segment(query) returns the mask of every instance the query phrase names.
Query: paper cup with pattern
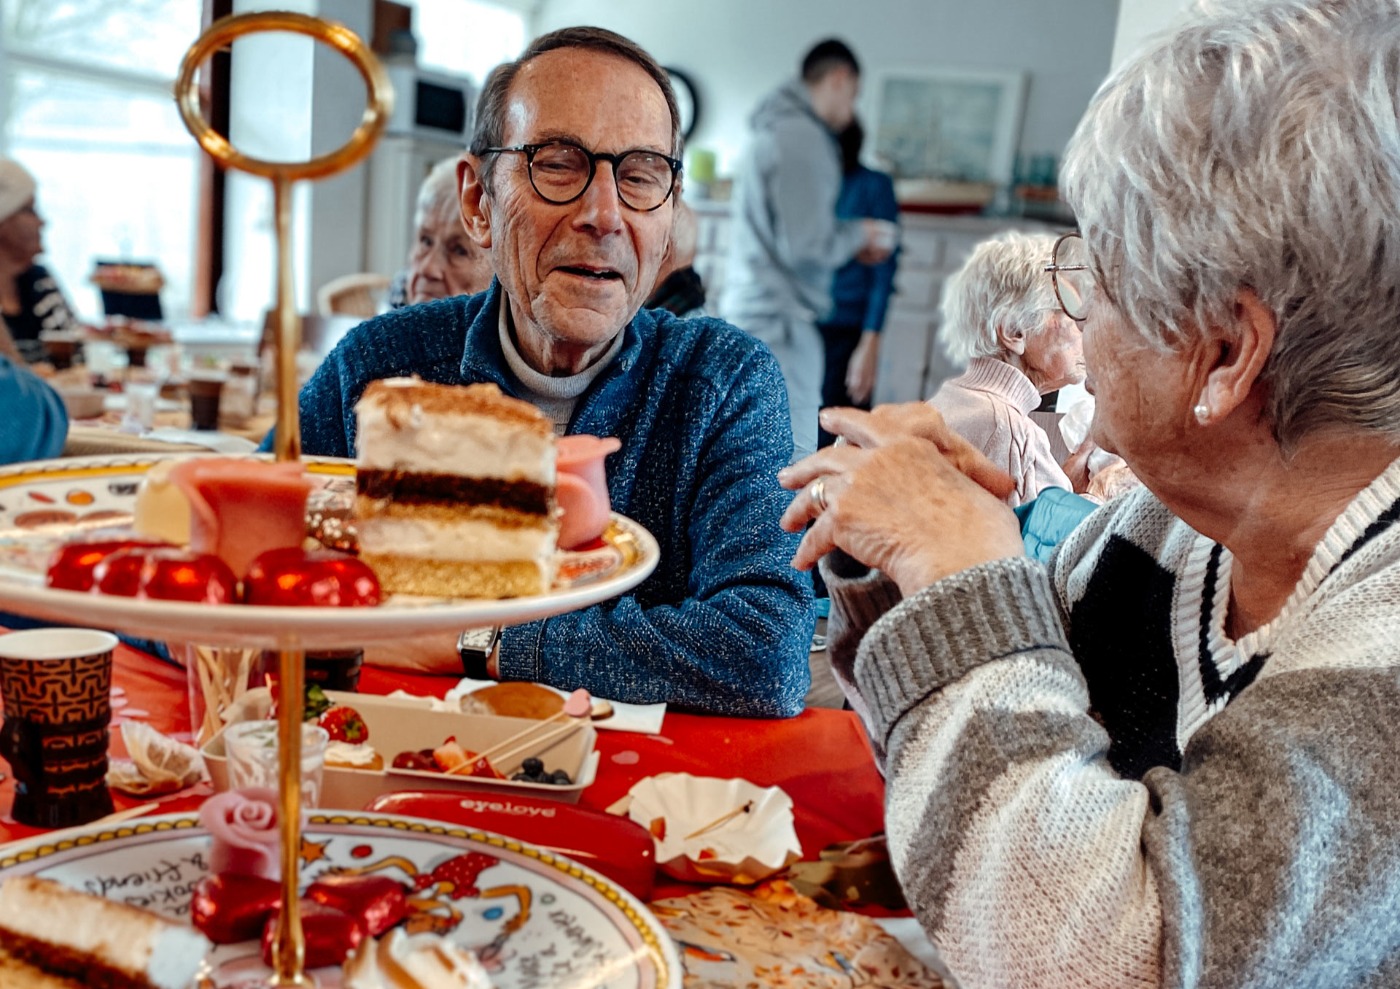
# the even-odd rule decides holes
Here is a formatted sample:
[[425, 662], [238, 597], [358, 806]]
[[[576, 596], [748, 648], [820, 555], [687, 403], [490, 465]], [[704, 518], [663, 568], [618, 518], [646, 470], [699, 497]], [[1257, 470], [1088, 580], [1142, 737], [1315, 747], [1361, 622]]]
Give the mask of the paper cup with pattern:
[[12, 816], [20, 823], [51, 829], [86, 823], [113, 812], [113, 802], [106, 784], [112, 659], [117, 637], [106, 631], [71, 628], [44, 628], [0, 635], [0, 692], [4, 705], [4, 724], [0, 731], [0, 752], [9, 762], [16, 781]]

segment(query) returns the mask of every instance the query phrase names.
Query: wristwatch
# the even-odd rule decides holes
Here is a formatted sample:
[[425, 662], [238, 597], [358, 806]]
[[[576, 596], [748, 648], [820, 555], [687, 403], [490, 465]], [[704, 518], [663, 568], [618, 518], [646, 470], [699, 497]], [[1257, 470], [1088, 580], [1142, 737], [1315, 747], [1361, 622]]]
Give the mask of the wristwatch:
[[502, 631], [500, 626], [492, 626], [464, 630], [460, 635], [457, 644], [464, 675], [469, 678], [481, 680], [491, 679], [488, 669], [488, 661], [498, 645]]

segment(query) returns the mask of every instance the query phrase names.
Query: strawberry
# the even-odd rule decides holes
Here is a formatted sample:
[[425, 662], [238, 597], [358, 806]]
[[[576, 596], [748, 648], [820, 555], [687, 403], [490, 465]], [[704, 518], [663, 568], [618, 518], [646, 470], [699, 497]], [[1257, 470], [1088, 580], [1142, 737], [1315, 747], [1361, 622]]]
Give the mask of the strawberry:
[[331, 741], [339, 741], [351, 744], [359, 744], [368, 740], [369, 732], [363, 717], [353, 708], [343, 705], [337, 705], [331, 707], [321, 714], [317, 723], [328, 732]]

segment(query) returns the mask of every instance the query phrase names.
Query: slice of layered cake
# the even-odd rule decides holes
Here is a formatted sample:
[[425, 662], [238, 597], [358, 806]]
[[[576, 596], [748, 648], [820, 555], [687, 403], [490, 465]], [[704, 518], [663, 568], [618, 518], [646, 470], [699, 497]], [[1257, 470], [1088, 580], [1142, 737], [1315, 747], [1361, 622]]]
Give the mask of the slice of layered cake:
[[357, 516], [361, 558], [374, 569], [384, 590], [415, 595], [500, 598], [542, 593], [552, 584], [557, 540], [555, 442], [550, 421], [535, 406], [503, 395], [495, 385], [448, 386], [426, 383], [414, 377], [372, 382], [357, 405]]
[[7, 878], [0, 890], [0, 984], [6, 987], [95, 986], [107, 989], [188, 989], [212, 944], [192, 928], [140, 908], [74, 890], [53, 881], [29, 876]]

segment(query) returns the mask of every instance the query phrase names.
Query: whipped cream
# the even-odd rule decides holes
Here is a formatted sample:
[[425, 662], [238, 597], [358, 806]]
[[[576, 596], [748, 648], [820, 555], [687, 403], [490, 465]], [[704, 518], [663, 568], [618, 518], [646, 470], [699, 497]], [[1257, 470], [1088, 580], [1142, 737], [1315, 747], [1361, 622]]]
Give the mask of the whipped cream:
[[342, 989], [491, 989], [491, 980], [473, 952], [430, 933], [408, 936], [396, 927], [378, 941], [371, 938], [362, 942], [354, 955], [344, 963]]
[[519, 560], [551, 560], [556, 548], [557, 526], [506, 528], [489, 521], [470, 518], [449, 522], [434, 519], [373, 516], [359, 519], [359, 544], [362, 553], [469, 562], [511, 562]]
[[372, 765], [377, 754], [374, 747], [366, 743], [354, 744], [341, 741], [332, 741], [327, 744], [325, 755], [325, 760], [328, 764], [333, 763], [340, 765], [368, 768]]

